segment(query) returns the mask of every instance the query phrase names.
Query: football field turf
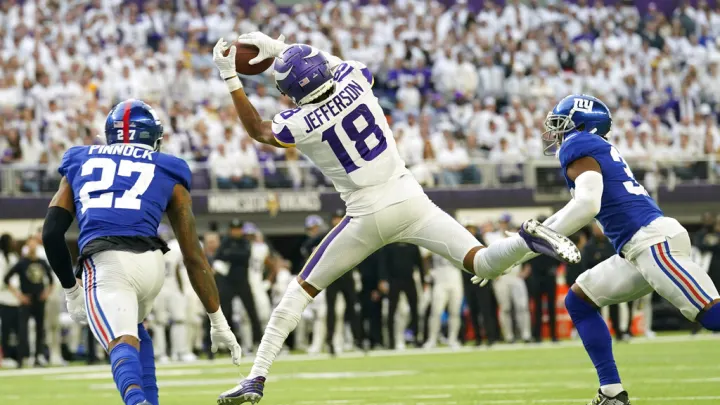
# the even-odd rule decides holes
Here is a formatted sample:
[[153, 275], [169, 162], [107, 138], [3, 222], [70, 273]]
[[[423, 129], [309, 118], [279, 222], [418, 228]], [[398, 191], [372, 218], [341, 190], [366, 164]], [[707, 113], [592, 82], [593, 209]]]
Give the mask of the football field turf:
[[[597, 389], [596, 374], [578, 341], [559, 344], [498, 346], [490, 350], [469, 348], [454, 352], [440, 349], [434, 352], [409, 351], [402, 354], [376, 352], [369, 355], [353, 353], [334, 359], [294, 356], [281, 358], [274, 366], [261, 405], [422, 405], [451, 405], [554, 404], [585, 405]], [[630, 343], [614, 345], [624, 384], [631, 393], [634, 405], [653, 404], [720, 404], [720, 339], [710, 334], [695, 338], [676, 336], [659, 338], [653, 341], [636, 340]], [[55, 405], [121, 405], [107, 366], [73, 367], [0, 371], [0, 405], [50, 404]], [[160, 366], [158, 370], [161, 405], [214, 405], [217, 394], [235, 385], [239, 371], [223, 359], [214, 362]], [[249, 371], [250, 360], [245, 358], [241, 371]]]

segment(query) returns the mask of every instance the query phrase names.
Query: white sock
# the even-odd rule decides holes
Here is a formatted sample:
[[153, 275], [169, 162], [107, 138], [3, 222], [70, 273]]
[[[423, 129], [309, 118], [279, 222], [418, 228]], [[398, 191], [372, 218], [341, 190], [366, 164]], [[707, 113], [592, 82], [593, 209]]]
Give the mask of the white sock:
[[187, 325], [183, 322], [175, 322], [171, 327], [170, 334], [172, 341], [172, 347], [173, 357], [177, 357], [189, 353], [188, 348], [187, 333], [188, 335]]
[[623, 391], [624, 391], [622, 384], [618, 383], [616, 384], [612, 384], [601, 386], [600, 389], [603, 394], [612, 398], [616, 396]]
[[519, 236], [508, 237], [495, 242], [491, 245], [477, 252], [474, 259], [474, 270], [477, 275], [484, 278], [494, 279], [521, 259], [527, 254], [531, 252], [524, 240]]
[[281, 301], [272, 313], [256, 355], [254, 363], [248, 378], [254, 378], [258, 376], [266, 377], [270, 367], [282, 348], [283, 344], [290, 332], [294, 330], [300, 320], [302, 313], [305, 309], [314, 299], [299, 285], [295, 277], [288, 287]]

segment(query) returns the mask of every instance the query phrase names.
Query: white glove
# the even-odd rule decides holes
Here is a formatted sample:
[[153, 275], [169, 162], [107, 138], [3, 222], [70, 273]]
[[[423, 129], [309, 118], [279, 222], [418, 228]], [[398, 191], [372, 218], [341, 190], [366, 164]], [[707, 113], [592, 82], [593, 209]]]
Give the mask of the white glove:
[[65, 289], [65, 293], [68, 312], [72, 320], [83, 325], [87, 324], [87, 316], [83, 291], [79, 283], [74, 287], [69, 289]]
[[221, 77], [225, 81], [229, 91], [232, 92], [243, 87], [237, 75], [235, 64], [235, 58], [237, 49], [234, 45], [229, 47], [229, 52], [227, 56], [224, 55], [225, 51], [228, 50], [228, 43], [222, 38], [220, 38], [213, 49], [213, 60], [220, 72]]
[[242, 353], [241, 348], [235, 336], [220, 309], [214, 313], [208, 314], [211, 324], [210, 336], [211, 338], [211, 352], [216, 353], [219, 347], [227, 348], [230, 350], [233, 364], [239, 365]]
[[280, 35], [277, 39], [273, 39], [265, 34], [260, 32], [251, 32], [253, 33], [244, 34], [239, 36], [237, 42], [243, 44], [256, 46], [259, 50], [258, 56], [249, 61], [249, 65], [254, 65], [266, 59], [278, 57], [284, 51], [287, 46], [284, 42], [285, 38], [284, 35]]

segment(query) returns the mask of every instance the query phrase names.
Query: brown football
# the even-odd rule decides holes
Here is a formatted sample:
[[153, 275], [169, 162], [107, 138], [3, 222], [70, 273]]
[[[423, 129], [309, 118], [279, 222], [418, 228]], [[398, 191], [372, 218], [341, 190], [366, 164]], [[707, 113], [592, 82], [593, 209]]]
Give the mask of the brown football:
[[[254, 45], [235, 43], [237, 49], [235, 59], [236, 71], [243, 75], [256, 75], [262, 73], [272, 66], [274, 62], [274, 58], [270, 58], [263, 60], [259, 63], [254, 65], [250, 65], [249, 61], [257, 56], [260, 50]], [[229, 50], [224, 54], [227, 55]]]

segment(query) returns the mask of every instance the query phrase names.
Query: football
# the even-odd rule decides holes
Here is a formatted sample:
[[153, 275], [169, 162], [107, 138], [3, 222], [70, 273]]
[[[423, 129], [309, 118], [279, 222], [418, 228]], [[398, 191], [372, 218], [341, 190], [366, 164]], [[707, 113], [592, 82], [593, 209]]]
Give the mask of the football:
[[[234, 43], [237, 49], [235, 59], [236, 71], [243, 75], [256, 75], [262, 73], [272, 66], [274, 62], [274, 58], [268, 58], [255, 65], [250, 65], [249, 61], [257, 56], [260, 50], [256, 46], [238, 43]], [[227, 55], [229, 50], [224, 54]]]

